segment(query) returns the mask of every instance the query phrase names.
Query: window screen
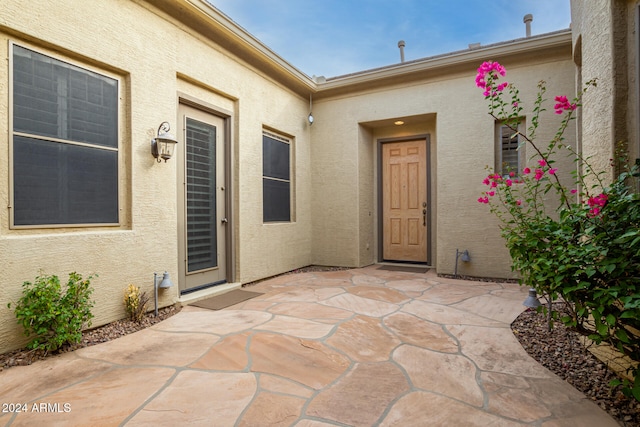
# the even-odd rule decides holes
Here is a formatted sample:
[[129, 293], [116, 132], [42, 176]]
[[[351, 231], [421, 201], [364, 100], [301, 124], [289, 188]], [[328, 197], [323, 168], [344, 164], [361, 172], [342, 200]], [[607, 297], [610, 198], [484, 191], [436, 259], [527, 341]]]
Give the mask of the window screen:
[[[497, 159], [496, 171], [502, 175], [506, 175], [513, 171], [517, 176], [521, 170], [521, 161], [523, 153], [522, 147], [520, 147], [520, 142], [521, 142], [519, 134], [508, 126], [501, 124], [498, 128], [499, 135], [498, 136]], [[522, 125], [518, 125], [518, 129], [519, 131]]]
[[291, 146], [289, 140], [273, 134], [265, 132], [263, 135], [263, 222], [291, 221], [291, 204], [290, 153]]
[[216, 127], [211, 125], [187, 118], [186, 127], [186, 150], [187, 160], [186, 165], [187, 193], [187, 258], [188, 272], [192, 272], [217, 267], [217, 244], [216, 189]]
[[19, 46], [13, 46], [13, 209], [13, 224], [17, 226], [40, 225], [97, 224], [118, 224], [118, 82], [114, 79], [77, 67]]

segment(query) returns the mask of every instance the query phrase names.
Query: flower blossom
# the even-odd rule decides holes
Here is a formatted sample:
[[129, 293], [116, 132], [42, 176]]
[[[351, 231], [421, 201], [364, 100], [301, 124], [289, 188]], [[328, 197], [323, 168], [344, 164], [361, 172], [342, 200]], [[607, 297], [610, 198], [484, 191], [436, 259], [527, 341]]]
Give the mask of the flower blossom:
[[516, 199], [516, 204], [517, 206], [521, 206], [522, 202], [519, 198], [517, 201]]
[[534, 179], [538, 181], [544, 176], [544, 170], [540, 169], [536, 169]]
[[567, 97], [563, 95], [564, 96], [556, 96], [555, 99], [556, 103], [554, 107], [556, 115], [557, 114], [562, 114], [564, 110], [565, 111], [572, 111], [576, 109], [578, 104], [574, 103], [573, 104], [568, 101]]
[[549, 169], [548, 173], [551, 175], [555, 175], [556, 171], [557, 173], [557, 168], [553, 168]]
[[489, 74], [489, 81], [492, 82], [498, 78], [498, 75], [505, 76], [506, 72], [505, 68], [497, 62], [489, 61], [485, 61], [478, 69], [475, 81], [477, 87], [484, 89], [483, 95], [486, 97], [492, 96], [497, 96], [497, 93], [503, 91], [508, 86], [508, 82], [501, 83], [494, 87], [493, 88], [489, 82], [488, 84], [486, 78]]
[[526, 174], [524, 175], [531, 173], [531, 169], [529, 167], [525, 167], [523, 170], [523, 174]]
[[511, 187], [513, 183], [514, 182], [510, 179], [507, 179], [505, 182], [505, 183], [507, 187]]
[[542, 167], [546, 166], [547, 164], [547, 163], [545, 159], [540, 159], [539, 161], [538, 159], [538, 164]]
[[601, 208], [605, 206], [609, 197], [606, 194], [602, 193], [597, 196], [591, 197], [588, 199], [587, 203], [591, 208], [589, 212], [589, 216], [594, 217], [599, 215], [601, 211]]

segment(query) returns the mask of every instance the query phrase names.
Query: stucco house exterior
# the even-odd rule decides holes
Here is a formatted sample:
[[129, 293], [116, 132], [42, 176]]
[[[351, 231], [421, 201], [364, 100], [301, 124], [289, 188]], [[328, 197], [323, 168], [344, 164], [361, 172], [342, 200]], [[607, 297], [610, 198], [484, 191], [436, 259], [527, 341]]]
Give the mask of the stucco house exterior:
[[598, 88], [585, 94], [578, 126], [580, 147], [585, 155], [593, 157], [594, 166], [600, 170], [606, 170], [611, 158], [613, 158], [615, 144], [620, 142], [624, 145], [631, 161], [640, 158], [640, 136], [638, 132], [638, 123], [640, 119], [638, 51], [640, 45], [639, 32], [640, 2], [623, 0], [585, 2], [578, 0], [571, 0], [573, 57], [576, 67], [576, 84], [579, 88], [587, 81], [596, 78]]
[[[500, 125], [488, 116], [485, 102], [474, 82], [476, 68], [485, 60], [498, 60], [508, 68], [508, 81], [516, 84], [526, 104], [522, 123], [526, 128], [539, 80], [546, 80], [548, 93], [574, 96], [582, 80], [606, 75], [593, 99], [586, 98], [584, 113], [566, 135], [566, 141], [608, 161], [614, 141], [624, 136], [637, 151], [636, 2], [612, 1], [572, 2], [574, 29], [503, 42], [342, 76], [313, 78], [305, 75], [204, 0], [101, 0], [97, 2], [4, 0], [0, 16], [0, 116], [0, 206], [0, 260], [0, 352], [25, 344], [8, 303], [21, 297], [21, 284], [42, 272], [65, 277], [67, 273], [98, 274], [94, 281], [94, 326], [124, 317], [122, 291], [130, 282], [153, 294], [153, 272], [169, 272], [175, 286], [159, 292], [160, 307], [187, 301], [311, 264], [358, 267], [380, 262], [410, 262], [429, 266], [446, 275], [454, 272], [457, 250], [468, 250], [472, 260], [458, 265], [461, 274], [483, 277], [514, 277], [495, 219], [476, 202], [487, 167], [499, 167], [507, 150], [500, 136]], [[166, 131], [165, 121], [178, 142], [170, 160], [158, 162], [151, 154], [151, 140]], [[551, 108], [543, 114], [539, 139], [552, 138], [558, 121]], [[524, 152], [515, 160], [520, 168], [532, 159]], [[605, 59], [618, 57], [616, 48], [628, 53], [628, 61]], [[618, 90], [619, 78], [626, 76], [627, 90]], [[594, 19], [605, 30], [594, 32]], [[569, 161], [559, 169], [570, 174]], [[309, 125], [310, 105], [315, 121]], [[624, 47], [613, 41], [626, 39]], [[619, 18], [627, 25], [620, 31]]]

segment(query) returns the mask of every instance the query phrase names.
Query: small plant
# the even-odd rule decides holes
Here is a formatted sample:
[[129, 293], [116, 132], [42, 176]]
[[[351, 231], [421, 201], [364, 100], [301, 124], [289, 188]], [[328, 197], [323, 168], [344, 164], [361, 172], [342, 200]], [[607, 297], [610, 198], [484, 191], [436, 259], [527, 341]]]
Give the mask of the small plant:
[[146, 305], [149, 299], [145, 292], [140, 293], [140, 288], [130, 283], [126, 289], [125, 289], [123, 301], [130, 320], [137, 322], [141, 321], [146, 311]]
[[[81, 342], [83, 326], [91, 326], [90, 319], [94, 317], [91, 312], [94, 302], [89, 299], [93, 290], [89, 284], [93, 276], [83, 279], [80, 274], [72, 271], [63, 294], [59, 278], [55, 276], [38, 275], [33, 283], [27, 281], [23, 283], [23, 295], [15, 305], [15, 314], [19, 323], [23, 326], [25, 335], [29, 337], [34, 336], [27, 348], [39, 350], [54, 351], [66, 344], [75, 344]], [[11, 302], [6, 306], [11, 309]]]

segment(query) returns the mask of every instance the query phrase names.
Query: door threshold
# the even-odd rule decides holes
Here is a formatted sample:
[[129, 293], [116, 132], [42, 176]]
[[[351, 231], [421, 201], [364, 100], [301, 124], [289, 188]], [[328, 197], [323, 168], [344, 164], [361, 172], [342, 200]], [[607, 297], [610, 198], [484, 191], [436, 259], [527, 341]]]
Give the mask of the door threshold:
[[177, 302], [184, 306], [197, 301], [228, 292], [236, 289], [240, 289], [242, 285], [239, 281], [235, 283], [226, 283], [219, 285], [210, 287], [203, 289], [180, 295]]
[[380, 261], [375, 263], [377, 264], [375, 265], [388, 266], [398, 266], [413, 267], [431, 269], [435, 269], [435, 266], [429, 264], [409, 262], [393, 261]]

